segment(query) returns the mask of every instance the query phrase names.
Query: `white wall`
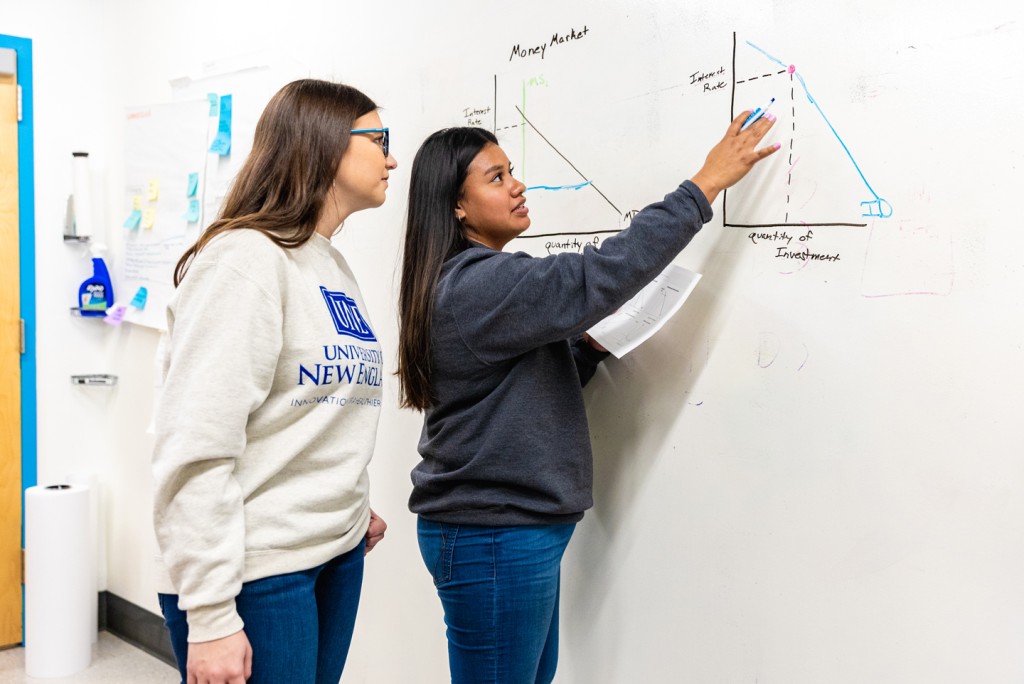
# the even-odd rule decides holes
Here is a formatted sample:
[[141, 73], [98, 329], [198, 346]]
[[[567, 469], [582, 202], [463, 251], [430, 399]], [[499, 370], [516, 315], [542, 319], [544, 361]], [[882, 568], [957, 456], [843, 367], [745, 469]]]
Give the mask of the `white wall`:
[[[71, 191], [70, 157], [73, 150], [86, 150], [92, 154], [95, 181], [101, 182], [111, 158], [106, 108], [106, 70], [96, 43], [87, 38], [98, 35], [102, 26], [98, 3], [52, 3], [50, 8], [5, 2], [1, 32], [33, 39], [33, 76], [35, 119], [37, 320], [39, 483], [62, 481], [71, 473], [95, 474], [106, 479], [111, 439], [105, 437], [110, 406], [117, 398], [109, 393], [85, 393], [70, 386], [71, 374], [109, 372], [106, 362], [111, 336], [102, 324], [71, 317], [69, 308], [76, 305], [77, 287], [92, 269], [80, 246], [62, 244], [66, 200]], [[67, 21], [53, 22], [48, 10], [60, 12]]]
[[[72, 150], [88, 149], [105, 200], [99, 208], [116, 256], [123, 193], [123, 107], [169, 100], [169, 79], [223, 63], [271, 63], [283, 72], [349, 81], [379, 101], [399, 164], [385, 208], [352, 217], [337, 242], [357, 272], [389, 359], [395, 352], [394, 290], [408, 169], [418, 141], [462, 105], [463, 78], [499, 69], [509, 45], [590, 21], [601, 49], [580, 47], [580, 86], [603, 87], [584, 116], [570, 120], [596, 162], [622, 156], [607, 184], [639, 208], [691, 171], [722, 128], [722, 100], [681, 97], [670, 122], [630, 87], [725, 62], [716, 42], [733, 29], [773, 34], [840, 79], [814, 83], [897, 203], [902, 224], [833, 232], [821, 239], [849, 256], [839, 267], [784, 277], [740, 232], [713, 222], [679, 261], [706, 274], [699, 290], [666, 331], [624, 361], [610, 361], [587, 390], [596, 458], [596, 507], [582, 523], [565, 562], [561, 681], [1011, 682], [1024, 676], [1014, 645], [1024, 632], [1020, 441], [1013, 414], [1021, 404], [1020, 237], [1011, 207], [1021, 185], [1019, 139], [1004, 136], [1021, 105], [1021, 16], [1015, 2], [980, 1], [962, 18], [935, 12], [932, 4], [863, 2], [829, 8], [798, 0], [685, 6], [673, 2], [377, 3], [356, 4], [296, 0], [267, 13], [239, 0], [173, 3], [63, 0], [1, 3], [0, 32], [34, 40], [40, 482], [63, 478], [69, 471], [91, 471], [103, 482], [108, 590], [154, 612], [149, 470], [154, 331], [73, 318], [67, 314], [89, 265], [82, 250], [60, 240]], [[388, 539], [369, 557], [363, 603], [345, 682], [446, 682], [447, 666], [440, 609], [416, 548], [415, 521], [405, 508], [420, 419], [395, 409], [396, 383], [389, 377], [373, 475], [373, 505], [390, 523]], [[884, 240], [910, 248], [885, 274], [906, 277], [931, 272], [934, 253], [953, 264], [948, 293], [910, 297], [865, 298], [864, 279]], [[114, 372], [121, 382], [113, 389], [71, 387], [70, 374]], [[536, 69], [571, 71], [552, 57]], [[772, 365], [758, 363], [765, 351], [779, 355]]]
[[[126, 106], [167, 101], [172, 97], [171, 78], [204, 73], [213, 64], [271, 64], [291, 73], [348, 81], [362, 88], [384, 106], [383, 116], [396, 131], [394, 149], [403, 167], [414, 149], [408, 110], [399, 118], [395, 94], [385, 84], [380, 57], [398, 43], [396, 31], [384, 32], [381, 11], [316, 2], [290, 3], [288, 13], [270, 19], [247, 3], [162, 3], [56, 1], [41, 3], [5, 2], [0, 17], [0, 32], [32, 39], [34, 64], [37, 263], [39, 483], [61, 481], [70, 473], [91, 473], [99, 479], [103, 495], [106, 558], [103, 588], [159, 615], [154, 586], [149, 462], [153, 441], [147, 430], [152, 412], [153, 356], [159, 336], [154, 330], [126, 325], [118, 328], [70, 315], [80, 282], [91, 273], [88, 248], [62, 242], [65, 202], [71, 191], [71, 150], [89, 150], [98, 202], [96, 212], [115, 262], [120, 246], [123, 188], [123, 113]], [[416, 550], [414, 520], [404, 504], [418, 426], [417, 416], [390, 411], [380, 425], [392, 447], [382, 448], [373, 467], [375, 509], [390, 523], [388, 539], [369, 559], [359, 626], [345, 681], [409, 681], [444, 681], [447, 663], [440, 608]], [[354, 216], [340, 241], [359, 277], [386, 345], [395, 339], [390, 291], [401, 220], [401, 202], [393, 202], [372, 220]], [[73, 387], [71, 374], [112, 373], [120, 378], [116, 388]], [[392, 183], [392, 199], [404, 195], [404, 177]], [[389, 378], [387, 389], [394, 406], [394, 387]]]

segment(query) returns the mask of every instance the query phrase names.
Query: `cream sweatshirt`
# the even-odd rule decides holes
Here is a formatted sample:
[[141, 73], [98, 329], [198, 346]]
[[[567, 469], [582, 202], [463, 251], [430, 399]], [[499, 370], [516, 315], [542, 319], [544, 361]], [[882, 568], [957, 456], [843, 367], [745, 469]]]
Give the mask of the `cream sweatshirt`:
[[160, 552], [158, 591], [179, 595], [179, 607], [187, 613], [191, 643], [226, 637], [244, 627], [234, 604], [243, 582], [315, 567], [355, 547], [366, 533], [369, 519], [367, 466], [372, 454], [381, 405], [382, 355], [356, 282], [343, 256], [318, 233], [299, 249], [282, 249], [256, 230], [240, 229], [218, 236], [198, 254], [168, 308], [168, 332], [159, 363], [162, 384], [156, 413], [154, 520]]

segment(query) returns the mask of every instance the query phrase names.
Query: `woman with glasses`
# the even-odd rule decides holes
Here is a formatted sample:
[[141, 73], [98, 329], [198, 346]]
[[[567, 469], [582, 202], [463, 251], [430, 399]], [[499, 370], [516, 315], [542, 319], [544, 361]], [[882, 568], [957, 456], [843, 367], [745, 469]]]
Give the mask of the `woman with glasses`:
[[156, 420], [154, 521], [160, 550], [160, 600], [183, 681], [217, 684], [231, 682], [339, 682], [350, 644], [363, 573], [363, 557], [383, 536], [386, 525], [369, 508], [367, 466], [372, 454], [381, 403], [382, 354], [352, 270], [330, 241], [351, 213], [383, 204], [390, 174], [396, 167], [375, 103], [354, 87], [312, 79], [289, 83], [270, 100], [257, 125], [253, 146], [227, 197], [219, 217], [182, 256], [173, 275], [177, 290], [168, 310], [168, 332], [161, 357], [162, 386]]
[[412, 474], [411, 510], [417, 514], [420, 551], [433, 579], [444, 610], [453, 683], [550, 683], [557, 664], [560, 560], [576, 524], [592, 504], [592, 456], [581, 388], [608, 354], [583, 332], [622, 305], [663, 270], [712, 216], [711, 201], [780, 146], [756, 147], [775, 121], [770, 115], [744, 129], [747, 112], [736, 118], [694, 177], [633, 217], [630, 227], [595, 249], [540, 258], [501, 250], [531, 225], [522, 185], [492, 132], [477, 128], [447, 128], [427, 137], [413, 161], [400, 293], [399, 379], [403, 406], [425, 411], [418, 463]]

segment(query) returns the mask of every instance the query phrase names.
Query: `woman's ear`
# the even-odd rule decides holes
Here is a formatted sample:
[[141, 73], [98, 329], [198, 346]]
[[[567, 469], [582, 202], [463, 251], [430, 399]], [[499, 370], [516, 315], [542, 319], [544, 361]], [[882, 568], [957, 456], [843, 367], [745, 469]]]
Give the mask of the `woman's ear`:
[[461, 222], [465, 220], [466, 216], [465, 211], [458, 204], [455, 209], [455, 214], [458, 221]]

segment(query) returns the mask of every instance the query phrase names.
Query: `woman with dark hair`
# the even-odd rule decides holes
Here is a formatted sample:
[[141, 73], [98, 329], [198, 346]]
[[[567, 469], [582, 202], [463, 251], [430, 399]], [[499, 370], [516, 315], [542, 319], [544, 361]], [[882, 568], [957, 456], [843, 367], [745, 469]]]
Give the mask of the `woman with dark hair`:
[[447, 128], [428, 137], [413, 161], [399, 305], [400, 335], [398, 372], [403, 406], [425, 412], [409, 508], [418, 515], [419, 547], [444, 608], [453, 683], [550, 683], [557, 664], [560, 560], [577, 522], [592, 504], [592, 456], [581, 388], [608, 354], [583, 332], [627, 301], [667, 266], [712, 215], [710, 202], [780, 146], [756, 147], [776, 120], [770, 115], [744, 129], [745, 111], [710, 152], [701, 170], [664, 198], [635, 215], [629, 228], [595, 248], [541, 258], [501, 250], [531, 225], [524, 190], [492, 132], [475, 128]]
[[161, 357], [162, 386], [156, 417], [154, 520], [160, 552], [159, 598], [183, 681], [217, 684], [232, 682], [338, 682], [347, 656], [360, 593], [364, 555], [383, 536], [386, 525], [369, 508], [367, 466], [372, 454], [381, 403], [382, 355], [352, 270], [330, 241], [351, 213], [383, 204], [390, 172], [397, 167], [375, 103], [360, 91], [345, 85], [309, 79], [286, 84], [270, 101], [257, 124], [253, 146], [226, 199], [220, 215], [178, 262], [174, 277], [177, 290], [168, 308], [168, 332]]

